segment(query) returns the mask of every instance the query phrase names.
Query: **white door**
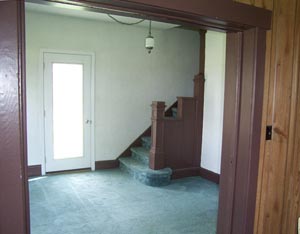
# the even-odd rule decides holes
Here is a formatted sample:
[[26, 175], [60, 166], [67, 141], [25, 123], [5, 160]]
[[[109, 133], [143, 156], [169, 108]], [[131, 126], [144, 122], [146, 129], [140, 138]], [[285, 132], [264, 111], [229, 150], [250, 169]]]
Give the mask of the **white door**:
[[79, 169], [91, 167], [91, 129], [92, 125], [91, 116], [91, 91], [92, 57], [89, 55], [81, 55], [57, 53], [51, 53], [47, 52], [43, 53], [44, 71], [44, 98], [45, 120], [45, 136], [46, 172]]

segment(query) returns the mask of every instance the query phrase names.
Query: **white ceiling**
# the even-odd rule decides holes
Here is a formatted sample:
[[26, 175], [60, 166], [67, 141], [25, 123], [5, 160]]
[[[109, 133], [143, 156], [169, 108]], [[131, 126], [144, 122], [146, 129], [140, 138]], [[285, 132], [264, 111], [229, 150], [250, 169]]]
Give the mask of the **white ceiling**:
[[[106, 14], [95, 12], [85, 10], [82, 8], [77, 6], [63, 5], [53, 6], [41, 4], [26, 2], [26, 10], [45, 13], [52, 14], [62, 15], [67, 16], [88, 19], [92, 20], [96, 20], [115, 23], [110, 17]], [[152, 22], [152, 28], [157, 29], [164, 30], [176, 27], [179, 25], [172, 24], [153, 21]], [[140, 19], [130, 17], [118, 16], [113, 16], [117, 19], [123, 22], [129, 23], [133, 23], [139, 21]], [[146, 20], [141, 23], [136, 25], [136, 26], [145, 27], [149, 27], [149, 22], [150, 21]]]

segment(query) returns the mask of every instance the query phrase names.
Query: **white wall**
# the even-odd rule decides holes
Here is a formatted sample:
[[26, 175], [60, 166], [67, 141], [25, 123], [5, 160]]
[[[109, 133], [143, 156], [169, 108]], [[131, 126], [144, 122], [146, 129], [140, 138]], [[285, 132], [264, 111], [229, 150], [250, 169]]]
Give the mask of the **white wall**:
[[156, 41], [156, 46], [152, 54], [148, 55], [144, 47], [144, 41], [148, 28], [125, 26], [114, 23], [108, 23], [97, 21], [26, 11], [26, 18], [27, 87], [28, 121], [28, 165], [43, 164], [44, 153], [43, 142], [43, 101], [42, 78], [39, 73], [40, 59], [40, 48], [47, 49], [94, 52], [96, 56], [95, 99], [95, 130], [96, 160], [109, 160], [117, 158], [137, 136], [141, 134], [150, 124], [151, 110], [150, 105], [152, 101], [157, 100], [165, 101], [169, 105], [175, 101], [177, 96], [191, 96], [193, 89], [193, 76], [198, 73], [199, 55], [199, 34], [195, 32], [179, 29], [174, 29], [163, 31], [154, 30], [153, 34]]
[[214, 172], [220, 174], [221, 156], [222, 142], [223, 120], [224, 98], [225, 67], [226, 39], [226, 33], [221, 33], [208, 31], [206, 35], [206, 51], [205, 78], [204, 111], [203, 136], [202, 151], [201, 166], [204, 168]]

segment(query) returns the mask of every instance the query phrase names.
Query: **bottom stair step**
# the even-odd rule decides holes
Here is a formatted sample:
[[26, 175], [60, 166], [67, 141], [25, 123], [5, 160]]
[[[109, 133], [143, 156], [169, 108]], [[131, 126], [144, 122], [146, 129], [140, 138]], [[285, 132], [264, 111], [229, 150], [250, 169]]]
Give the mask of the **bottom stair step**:
[[147, 185], [152, 186], [164, 186], [169, 184], [171, 179], [172, 170], [170, 168], [166, 168], [159, 170], [153, 170], [148, 167], [148, 165], [146, 165], [130, 157], [119, 158], [120, 164], [120, 168], [125, 171], [129, 173], [135, 179]]

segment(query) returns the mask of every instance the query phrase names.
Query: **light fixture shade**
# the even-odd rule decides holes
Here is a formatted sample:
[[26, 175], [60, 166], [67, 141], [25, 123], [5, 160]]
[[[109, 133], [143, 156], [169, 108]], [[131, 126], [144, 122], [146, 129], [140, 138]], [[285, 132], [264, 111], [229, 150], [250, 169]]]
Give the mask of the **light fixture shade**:
[[154, 48], [155, 44], [154, 38], [152, 36], [148, 36], [145, 41], [145, 46], [148, 51], [148, 53], [151, 53], [152, 49]]

